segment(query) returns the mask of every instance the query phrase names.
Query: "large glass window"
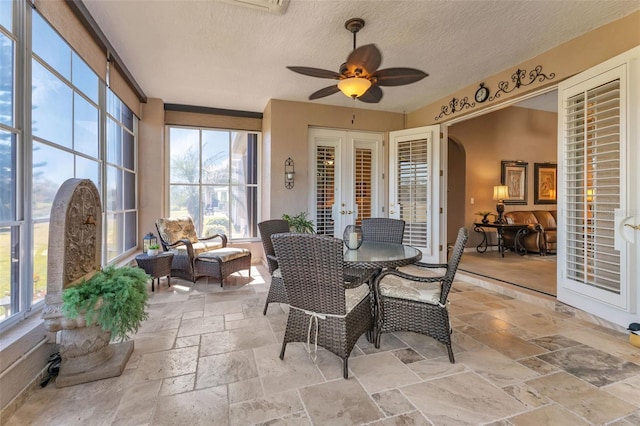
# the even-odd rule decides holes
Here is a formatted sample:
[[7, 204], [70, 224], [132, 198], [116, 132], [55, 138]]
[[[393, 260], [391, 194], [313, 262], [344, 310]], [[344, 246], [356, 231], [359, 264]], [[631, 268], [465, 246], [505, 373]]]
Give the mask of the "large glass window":
[[[103, 228], [103, 264], [114, 261], [137, 246], [136, 161], [137, 119], [132, 112], [109, 88], [43, 17], [26, 2], [0, 0], [0, 328], [12, 321], [5, 321], [21, 313], [25, 313], [41, 303], [46, 293], [50, 211], [55, 195], [64, 181], [70, 178], [86, 178], [92, 180], [101, 194], [104, 213]], [[16, 62], [16, 45], [31, 46], [31, 53]], [[25, 17], [18, 34], [12, 25], [17, 16]], [[32, 112], [24, 117], [15, 113], [24, 106]], [[23, 92], [25, 97], [17, 100], [14, 94]], [[25, 99], [31, 99], [31, 104], [24, 105]]]
[[257, 238], [258, 184], [258, 152], [259, 134], [255, 132], [236, 131], [199, 128], [172, 127], [169, 128], [170, 184], [170, 214], [174, 217], [188, 215], [192, 217], [200, 236], [207, 236], [223, 232], [231, 239]]

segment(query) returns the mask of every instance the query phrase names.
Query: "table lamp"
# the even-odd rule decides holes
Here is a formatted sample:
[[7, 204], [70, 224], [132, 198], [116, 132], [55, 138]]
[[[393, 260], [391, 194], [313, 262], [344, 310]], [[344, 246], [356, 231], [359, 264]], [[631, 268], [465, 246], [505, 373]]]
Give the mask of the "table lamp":
[[498, 213], [497, 219], [495, 223], [501, 224], [505, 222], [503, 215], [505, 208], [503, 201], [509, 197], [508, 188], [506, 185], [499, 185], [493, 187], [493, 200], [497, 200], [498, 204], [496, 205], [496, 209]]

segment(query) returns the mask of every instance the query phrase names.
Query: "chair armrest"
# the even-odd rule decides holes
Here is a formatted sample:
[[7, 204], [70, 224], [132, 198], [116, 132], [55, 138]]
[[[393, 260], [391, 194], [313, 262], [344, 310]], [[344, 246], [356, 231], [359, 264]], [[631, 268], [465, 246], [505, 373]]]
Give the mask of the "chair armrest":
[[270, 274], [271, 273], [273, 273], [279, 266], [276, 256], [272, 255], [267, 255], [266, 258], [268, 265]]
[[207, 237], [198, 237], [198, 240], [201, 241], [207, 241], [216, 238], [221, 238], [223, 246], [224, 247], [228, 246], [227, 245], [228, 239], [226, 235], [224, 234], [215, 234], [215, 235]]
[[438, 264], [419, 262], [412, 264], [419, 267], [428, 268], [447, 268], [448, 266], [449, 265], [445, 263], [443, 264]]
[[195, 258], [194, 257], [194, 253], [193, 246], [190, 240], [188, 239], [182, 239], [172, 244], [166, 244], [167, 249], [172, 248], [178, 247], [182, 245], [185, 245], [187, 249], [188, 257], [191, 259]]
[[545, 233], [544, 232], [544, 228], [541, 224], [537, 223], [535, 224], [529, 224], [528, 227], [527, 226], [529, 232]]

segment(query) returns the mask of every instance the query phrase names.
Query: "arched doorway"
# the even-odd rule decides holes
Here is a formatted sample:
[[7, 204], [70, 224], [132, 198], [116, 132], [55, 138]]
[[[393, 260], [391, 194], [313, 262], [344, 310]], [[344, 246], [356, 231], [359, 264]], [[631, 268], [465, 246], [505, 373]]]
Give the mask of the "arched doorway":
[[448, 153], [447, 176], [447, 245], [450, 246], [454, 243], [457, 235], [458, 229], [465, 226], [465, 203], [466, 169], [466, 153], [464, 147], [452, 138], [448, 138]]

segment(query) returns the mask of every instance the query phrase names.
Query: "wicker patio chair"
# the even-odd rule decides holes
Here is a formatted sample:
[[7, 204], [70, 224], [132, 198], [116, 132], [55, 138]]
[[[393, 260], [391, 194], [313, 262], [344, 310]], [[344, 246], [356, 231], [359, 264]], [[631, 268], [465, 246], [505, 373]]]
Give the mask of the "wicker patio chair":
[[402, 244], [404, 232], [405, 224], [403, 220], [388, 218], [368, 218], [362, 220], [363, 241], [387, 242], [390, 243]]
[[259, 223], [258, 226], [271, 278], [271, 282], [267, 298], [262, 315], [266, 315], [269, 304], [273, 302], [282, 303], [288, 303], [287, 295], [278, 265], [277, 260], [271, 239], [271, 235], [278, 233], [287, 233], [290, 229], [287, 221], [280, 219], [274, 219], [265, 221]]
[[348, 379], [348, 358], [356, 342], [361, 335], [372, 330], [373, 322], [371, 292], [367, 282], [371, 275], [363, 274], [360, 279], [345, 283], [343, 276], [343, 241], [329, 236], [309, 234], [286, 233], [273, 235], [272, 239], [288, 298], [290, 307], [280, 358], [284, 359], [286, 345], [290, 342], [305, 342], [310, 346], [319, 345], [343, 359], [343, 377]]
[[179, 277], [195, 283], [200, 278], [206, 276], [220, 279], [220, 285], [223, 286], [225, 277], [246, 268], [250, 277], [251, 255], [249, 250], [242, 248], [227, 247], [227, 237], [223, 234], [218, 234], [208, 237], [197, 237], [192, 218], [187, 216], [176, 218], [161, 218], [156, 221], [156, 226], [162, 247], [164, 251], [171, 251], [174, 255], [171, 270], [171, 276]]
[[446, 268], [444, 275], [436, 276], [420, 275], [413, 275], [394, 269], [386, 270], [376, 277], [374, 284], [378, 314], [375, 341], [376, 348], [380, 347], [380, 336], [382, 332], [397, 331], [410, 331], [430, 336], [444, 344], [447, 348], [450, 362], [455, 363], [451, 342], [451, 330], [448, 312], [448, 297], [468, 236], [468, 231], [464, 228], [460, 228], [456, 242], [447, 264], [429, 264], [419, 262], [415, 264], [414, 268], [428, 269], [433, 268]]

